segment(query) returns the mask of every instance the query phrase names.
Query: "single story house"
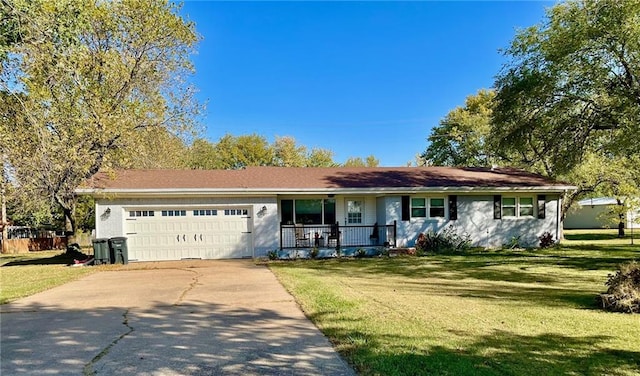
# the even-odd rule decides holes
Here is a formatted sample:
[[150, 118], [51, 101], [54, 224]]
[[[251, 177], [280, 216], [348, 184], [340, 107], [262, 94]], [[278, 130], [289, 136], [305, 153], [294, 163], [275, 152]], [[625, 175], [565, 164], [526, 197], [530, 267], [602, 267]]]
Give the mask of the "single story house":
[[96, 234], [97, 238], [128, 237], [129, 257], [131, 261], [260, 257], [275, 249], [373, 246], [412, 247], [419, 234], [430, 230], [438, 232], [452, 225], [458, 234], [467, 233], [475, 246], [498, 247], [517, 236], [522, 244], [537, 246], [539, 236], [548, 231], [558, 240], [561, 236], [561, 200], [564, 193], [574, 187], [534, 174], [507, 168], [397, 167], [329, 168], [249, 167], [236, 170], [122, 170], [98, 174], [77, 190], [77, 194], [90, 194], [96, 199]]
[[[615, 198], [609, 197], [600, 197], [596, 198], [589, 198], [579, 201], [576, 206], [568, 210], [564, 222], [564, 229], [590, 229], [617, 228], [617, 222], [615, 216], [609, 213], [615, 212], [618, 202]], [[640, 218], [640, 210], [627, 210], [625, 218], [625, 228], [640, 228], [640, 224], [638, 221]]]

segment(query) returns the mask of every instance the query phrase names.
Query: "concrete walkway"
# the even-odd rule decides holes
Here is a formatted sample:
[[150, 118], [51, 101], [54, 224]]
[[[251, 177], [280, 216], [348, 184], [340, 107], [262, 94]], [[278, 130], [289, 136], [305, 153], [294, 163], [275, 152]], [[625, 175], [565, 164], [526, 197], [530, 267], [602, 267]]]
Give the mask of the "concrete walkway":
[[100, 272], [56, 288], [0, 307], [1, 332], [0, 375], [38, 374], [67, 375], [97, 374], [163, 375], [354, 375], [353, 371], [336, 353], [329, 342], [303, 314], [295, 302], [267, 268], [246, 260], [227, 261], [193, 261], [131, 264], [121, 270]]

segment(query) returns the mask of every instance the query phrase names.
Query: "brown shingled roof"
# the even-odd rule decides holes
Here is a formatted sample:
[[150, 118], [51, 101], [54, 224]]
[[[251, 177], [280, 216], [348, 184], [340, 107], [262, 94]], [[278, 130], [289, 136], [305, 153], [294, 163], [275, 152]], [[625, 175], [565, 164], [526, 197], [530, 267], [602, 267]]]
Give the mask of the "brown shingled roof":
[[387, 188], [484, 188], [499, 187], [503, 188], [564, 187], [568, 185], [541, 176], [515, 169], [505, 168], [492, 169], [488, 168], [418, 167], [361, 167], [310, 168], [270, 167], [249, 167], [241, 170], [119, 170], [109, 174], [101, 172], [87, 182], [88, 188], [126, 190], [149, 189], [153, 190], [208, 189], [266, 189], [271, 190], [360, 188], [364, 189]]

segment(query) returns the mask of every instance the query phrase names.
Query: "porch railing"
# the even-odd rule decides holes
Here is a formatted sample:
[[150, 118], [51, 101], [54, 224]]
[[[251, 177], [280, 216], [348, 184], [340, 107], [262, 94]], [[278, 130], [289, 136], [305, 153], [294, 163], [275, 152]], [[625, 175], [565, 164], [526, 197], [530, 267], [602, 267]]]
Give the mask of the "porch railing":
[[333, 225], [304, 225], [280, 224], [280, 249], [303, 248], [328, 248], [355, 247], [378, 246], [385, 246], [396, 247], [396, 238], [397, 222], [394, 220], [393, 224], [381, 225], [376, 224], [372, 225], [341, 225], [337, 223]]

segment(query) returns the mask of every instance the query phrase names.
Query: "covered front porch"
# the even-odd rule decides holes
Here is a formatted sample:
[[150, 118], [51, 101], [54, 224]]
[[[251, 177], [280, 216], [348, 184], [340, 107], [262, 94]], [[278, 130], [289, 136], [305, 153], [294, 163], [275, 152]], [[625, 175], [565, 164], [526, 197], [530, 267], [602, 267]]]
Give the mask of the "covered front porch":
[[344, 250], [363, 248], [382, 247], [396, 247], [397, 224], [395, 220], [392, 224], [384, 225], [380, 225], [376, 223], [372, 225], [341, 225], [337, 222], [330, 225], [302, 224], [280, 224], [280, 250], [291, 249], [295, 249]]

